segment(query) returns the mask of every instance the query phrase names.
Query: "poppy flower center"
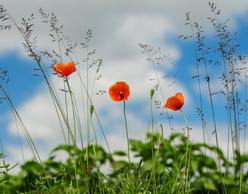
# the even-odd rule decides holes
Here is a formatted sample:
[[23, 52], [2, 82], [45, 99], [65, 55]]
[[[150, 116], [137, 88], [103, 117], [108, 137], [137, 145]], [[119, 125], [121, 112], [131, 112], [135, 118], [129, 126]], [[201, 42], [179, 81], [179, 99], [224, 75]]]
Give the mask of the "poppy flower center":
[[124, 95], [123, 92], [120, 92], [119, 95], [121, 99], [124, 99]]

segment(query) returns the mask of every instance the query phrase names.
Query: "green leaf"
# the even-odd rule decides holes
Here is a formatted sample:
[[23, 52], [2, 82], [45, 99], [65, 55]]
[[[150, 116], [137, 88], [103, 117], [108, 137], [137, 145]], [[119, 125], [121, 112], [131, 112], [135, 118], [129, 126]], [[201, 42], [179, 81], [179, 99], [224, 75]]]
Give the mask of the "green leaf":
[[112, 153], [115, 155], [118, 156], [126, 156], [126, 152], [119, 150]]
[[153, 161], [151, 160], [146, 160], [145, 162], [144, 160], [143, 168], [146, 170], [152, 170], [153, 166]]
[[27, 162], [21, 166], [22, 170], [29, 174], [33, 174], [38, 175], [42, 174], [43, 170], [42, 166], [38, 163], [34, 161], [29, 161]]
[[72, 145], [71, 145], [64, 144], [60, 145], [54, 148], [51, 152], [52, 153], [54, 153], [58, 151], [64, 151], [68, 153], [70, 155], [78, 154], [80, 151], [76, 146]]

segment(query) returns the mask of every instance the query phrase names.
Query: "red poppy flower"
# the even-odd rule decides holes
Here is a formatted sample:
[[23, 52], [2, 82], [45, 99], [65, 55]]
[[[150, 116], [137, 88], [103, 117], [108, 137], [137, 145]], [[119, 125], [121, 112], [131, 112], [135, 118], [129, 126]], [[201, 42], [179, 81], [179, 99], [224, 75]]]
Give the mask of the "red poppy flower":
[[53, 66], [53, 70], [58, 74], [63, 77], [65, 76], [69, 76], [71, 74], [76, 71], [76, 69], [75, 65], [76, 65], [74, 61], [71, 61], [65, 64], [57, 64]]
[[130, 92], [129, 85], [125, 82], [117, 82], [109, 88], [109, 94], [112, 99], [113, 100], [118, 102], [123, 101], [124, 101], [128, 100], [129, 94], [130, 96]]
[[168, 108], [172, 110], [177, 111], [181, 109], [181, 108], [184, 104], [184, 95], [183, 97], [182, 93], [178, 92], [178, 93], [175, 94], [177, 95], [168, 98], [164, 106], [162, 107], [167, 108]]

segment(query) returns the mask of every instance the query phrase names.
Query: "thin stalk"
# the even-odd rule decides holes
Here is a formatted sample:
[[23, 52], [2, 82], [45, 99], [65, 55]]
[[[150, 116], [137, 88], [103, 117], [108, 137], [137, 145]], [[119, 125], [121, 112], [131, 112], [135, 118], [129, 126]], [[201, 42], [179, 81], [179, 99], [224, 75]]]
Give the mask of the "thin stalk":
[[238, 104], [236, 103], [238, 98], [237, 96], [236, 85], [236, 78], [235, 73], [234, 69], [235, 70], [234, 66], [233, 61], [232, 62], [230, 58], [228, 59], [231, 66], [232, 74], [231, 89], [232, 87], [232, 101], [233, 109], [234, 121], [235, 137], [235, 142], [236, 150], [240, 151], [240, 136], [238, 127], [239, 119], [237, 111], [239, 108]]
[[[202, 93], [201, 84], [200, 73], [200, 69], [198, 61], [198, 55], [196, 47], [196, 44], [193, 44], [195, 55], [195, 59], [197, 74], [198, 88], [199, 96], [200, 110], [202, 130], [203, 136], [203, 141], [205, 145], [206, 143], [206, 131], [204, 115], [202, 101]], [[193, 25], [190, 19], [189, 14], [186, 14], [187, 18], [187, 19], [189, 22], [191, 29], [191, 33], [194, 43], [196, 42], [196, 41]], [[206, 154], [206, 147], [205, 149], [205, 156]]]
[[189, 131], [190, 129], [188, 124], [188, 120], [185, 114], [182, 110], [181, 108], [180, 111], [182, 114], [186, 125], [187, 135], [186, 153], [184, 154], [186, 154], [185, 167], [185, 176], [186, 174], [185, 181], [185, 192], [183, 193], [188, 193], [188, 179], [189, 175], [190, 161], [190, 153], [191, 155], [189, 148], [189, 137], [190, 139]]
[[96, 70], [94, 76], [91, 87], [91, 95], [90, 95], [93, 102], [93, 94], [95, 90], [96, 81], [98, 80], [97, 77], [98, 72], [100, 71], [100, 67], [102, 64], [102, 59], [98, 59], [97, 62], [98, 60], [98, 65]]
[[[153, 181], [153, 191], [154, 193], [158, 193], [157, 191], [156, 178], [155, 169], [156, 171], [154, 163], [155, 164], [156, 164], [159, 152], [160, 148], [159, 150], [162, 141], [163, 139], [163, 133], [160, 135], [159, 133], [158, 144], [158, 149], [156, 151], [155, 156], [153, 156], [153, 163], [154, 161], [153, 167], [150, 178], [147, 184], [147, 186], [144, 193], [147, 193], [148, 192], [148, 188], [152, 179], [153, 179], [154, 183]], [[161, 131], [163, 131], [162, 125], [160, 125], [161, 127]]]
[[203, 55], [204, 60], [203, 58], [204, 63], [205, 71], [207, 82], [209, 96], [210, 100], [211, 108], [212, 116], [214, 128], [214, 132], [213, 132], [215, 135], [215, 139], [217, 148], [219, 148], [218, 136], [216, 122], [215, 111], [213, 101], [212, 94], [213, 96], [210, 84], [210, 79], [208, 71], [207, 64], [204, 54]]
[[[101, 123], [97, 112], [94, 110], [94, 113], [96, 118], [102, 134], [104, 138], [107, 148], [109, 153], [111, 154], [110, 146], [109, 145], [104, 131]], [[86, 87], [82, 79], [80, 74], [78, 72], [78, 76], [80, 81], [82, 85], [84, 90], [85, 90], [87, 97], [91, 104], [93, 104], [93, 103], [88, 91], [87, 92]]]
[[[214, 4], [210, 4], [211, 9], [214, 16], [215, 21], [214, 25], [220, 41], [219, 44], [219, 49], [218, 49], [221, 55], [221, 56], [226, 70], [226, 65], [229, 71], [225, 74], [230, 76], [230, 80], [231, 88], [230, 95], [231, 99], [229, 100], [230, 108], [231, 109], [232, 108], [233, 117], [234, 123], [233, 122], [234, 128], [234, 136], [232, 136], [232, 140], [235, 144], [235, 148], [233, 150], [233, 155], [234, 157], [235, 153], [236, 150], [240, 152], [240, 141], [239, 120], [239, 115], [237, 111], [238, 109], [239, 111], [239, 106], [237, 102], [238, 96], [238, 94], [236, 86], [236, 80], [234, 63], [235, 53], [235, 37], [227, 30], [226, 29], [226, 25], [219, 22], [217, 17], [218, 13], [215, 12]], [[227, 82], [227, 87], [229, 87], [229, 81], [227, 78], [228, 84]], [[235, 174], [236, 178], [238, 177], [238, 174]], [[231, 39], [228, 38], [231, 36]]]
[[[41, 62], [40, 56], [36, 55], [35, 51], [34, 51], [30, 42], [28, 38], [27, 39], [21, 30], [21, 29], [17, 24], [13, 17], [7, 12], [8, 15], [11, 20], [14, 24], [20, 34], [24, 40], [25, 44], [27, 45], [28, 51], [33, 58], [37, 64], [47, 85], [51, 96], [55, 106], [56, 112], [57, 113], [58, 113], [57, 111], [58, 109], [60, 113], [67, 128], [69, 132], [72, 136], [73, 137], [72, 130], [71, 132], [70, 126], [66, 117], [66, 116], [63, 111], [59, 101], [54, 91], [54, 89], [48, 78], [42, 65]], [[41, 161], [39, 155], [29, 134], [30, 133], [26, 133], [28, 140], [29, 138], [30, 143], [34, 150], [34, 152], [37, 156], [39, 161]], [[74, 138], [72, 140], [74, 144], [76, 144], [76, 140]], [[20, 119], [18, 114], [15, 109], [14, 112], [16, 112], [16, 113], [19, 119]], [[24, 125], [24, 122], [23, 124], [21, 120], [20, 121], [23, 127]], [[25, 127], [24, 128], [24, 130], [27, 131]], [[59, 118], [59, 115], [58, 116]]]
[[[197, 61], [203, 61], [205, 72], [205, 78], [207, 82], [208, 92], [210, 101], [212, 117], [213, 121], [214, 132], [213, 132], [215, 135], [215, 139], [217, 148], [219, 148], [218, 137], [216, 122], [215, 112], [214, 107], [212, 95], [212, 90], [210, 84], [210, 78], [209, 76], [207, 64], [205, 54], [205, 50], [203, 46], [203, 41], [201, 33], [201, 30], [198, 24], [196, 22], [195, 27], [199, 31], [195, 32], [197, 33], [197, 38], [195, 37], [195, 33], [193, 29], [194, 29], [192, 23], [190, 19], [189, 14], [186, 14], [187, 20], [188, 20], [190, 25], [191, 25], [191, 31], [193, 38], [194, 41], [197, 42], [197, 46], [200, 47], [201, 47], [201, 60], [200, 60], [196, 58]], [[198, 57], [197, 52], [195, 47], [195, 52], [196, 52], [195, 56]]]
[[[219, 44], [219, 49], [218, 49], [221, 55], [223, 62], [225, 73], [227, 83], [226, 85], [227, 95], [227, 100], [229, 111], [230, 116], [229, 114], [230, 119], [229, 120], [232, 133], [232, 145], [234, 140], [235, 146], [236, 148], [237, 146], [237, 139], [235, 138], [235, 134], [233, 137], [233, 132], [232, 113], [232, 106], [233, 108], [234, 128], [234, 132], [237, 136], [237, 126], [235, 102], [235, 97], [234, 93], [233, 82], [234, 82], [231, 73], [234, 69], [229, 65], [231, 65], [230, 61], [230, 57], [232, 57], [229, 53], [224, 50], [228, 46], [226, 42], [224, 42], [226, 34], [222, 34], [224, 33], [217, 28], [219, 27], [220, 29], [220, 26], [222, 31], [223, 29], [221, 23], [219, 22], [218, 21], [217, 15], [214, 10], [212, 6], [210, 5], [212, 13], [213, 13], [214, 17], [214, 22], [215, 20], [214, 26], [217, 33], [220, 41]], [[229, 85], [229, 80], [230, 80], [231, 84], [231, 90], [230, 92]], [[233, 155], [235, 154], [235, 150], [233, 146]], [[231, 80], [229, 78], [229, 74], [231, 76]], [[231, 100], [229, 99], [231, 96]]]
[[123, 111], [125, 124], [125, 128], [126, 134], [127, 144], [128, 158], [129, 166], [130, 164], [130, 154], [129, 141], [128, 128], [127, 124], [126, 111], [126, 104], [124, 100], [123, 102]]
[[66, 76], [65, 80], [69, 93], [71, 101], [72, 108], [72, 112], [73, 120], [74, 121], [73, 124], [73, 130], [70, 134], [69, 132], [67, 133], [72, 135], [71, 139], [72, 137], [72, 141], [74, 139], [73, 143], [74, 143], [75, 146], [77, 146], [76, 141], [76, 128], [75, 113], [75, 107], [76, 107], [74, 102], [73, 93], [70, 86], [68, 78]]
[[[68, 123], [69, 121], [69, 117], [68, 113], [69, 115], [68, 108], [67, 96], [66, 83], [67, 79], [68, 81], [67, 77], [64, 77], [63, 81], [64, 93], [65, 104], [66, 118]], [[58, 30], [56, 27], [55, 32], [57, 37], [57, 41], [59, 48], [60, 56], [59, 54], [60, 59], [60, 63], [63, 63], [62, 51], [61, 44], [61, 40], [59, 36]], [[69, 132], [68, 134], [68, 142], [70, 145]]]
[[11, 109], [18, 119], [20, 123], [20, 125], [21, 125], [25, 136], [29, 144], [34, 156], [37, 162], [41, 163], [41, 159], [38, 152], [36, 147], [28, 131], [21, 118], [12, 101], [5, 89], [0, 85], [0, 88], [2, 91], [7, 100], [8, 103], [11, 108]]
[[[103, 129], [103, 127], [101, 123], [100, 119], [97, 112], [95, 110], [94, 112], [95, 116], [97, 121], [100, 128], [100, 130], [101, 132], [107, 147], [109, 153], [111, 154], [111, 150], [107, 140], [107, 138]], [[81, 84], [82, 84], [84, 92], [85, 91], [87, 98], [92, 105], [93, 103], [92, 99], [86, 87], [85, 83], [84, 83], [82, 78], [79, 72], [77, 72], [77, 74], [79, 78]], [[72, 58], [70, 54], [68, 55], [71, 60], [72, 60]], [[65, 49], [65, 46], [62, 42], [62, 44]]]
[[19, 142], [21, 150], [21, 151], [23, 162], [25, 162], [24, 151], [23, 152], [23, 147], [21, 139], [21, 137], [19, 129], [17, 122], [17, 119], [15, 114], [13, 114], [15, 122], [18, 135]]
[[[78, 118], [78, 113], [76, 104], [74, 96], [70, 86], [68, 78], [66, 76], [66, 82], [67, 86], [70, 96], [72, 109], [73, 123], [73, 133], [71, 134], [72, 136], [72, 141], [73, 139], [75, 140], [73, 145], [76, 147], [77, 147], [77, 143], [76, 142], [77, 138], [76, 129], [77, 125], [76, 124], [76, 120], [78, 120], [78, 125], [79, 123], [78, 127], [82, 126], [81, 125], [80, 122]], [[74, 169], [75, 173], [75, 178], [78, 191], [79, 191], [79, 185], [78, 181], [76, 177], [76, 168]], [[83, 148], [83, 142], [81, 142], [82, 146]], [[88, 166], [88, 162], [87, 165], [87, 169], [89, 169]], [[88, 160], [88, 154], [87, 156], [87, 162]], [[82, 167], [84, 167], [83, 164]], [[88, 182], [88, 177], [87, 180]], [[81, 165], [81, 162], [80, 163]], [[87, 171], [88, 173], [88, 170]]]
[[[230, 150], [229, 152], [230, 147], [229, 149], [230, 145], [229, 147], [230, 143], [230, 133], [231, 133], [229, 121], [227, 125], [228, 125], [228, 139], [227, 143], [228, 141], [227, 146], [227, 160], [229, 160], [229, 158], [230, 152], [229, 154]], [[227, 118], [229, 118], [229, 114], [227, 110]], [[228, 172], [228, 167], [226, 169]]]
[[93, 122], [92, 113], [90, 116], [91, 129], [92, 127], [94, 135], [95, 140], [95, 144], [98, 145], [97, 136], [95, 127]]
[[[247, 126], [246, 127], [247, 121], [247, 84], [245, 84], [245, 106], [244, 110], [245, 108], [244, 118], [245, 116], [244, 120], [245, 124], [244, 122], [244, 127], [243, 131], [244, 129], [243, 145], [243, 153], [245, 153], [246, 136], [246, 132]], [[245, 165], [242, 165], [242, 166], [239, 179], [240, 184], [239, 189], [239, 194], [241, 194], [242, 193], [243, 183], [244, 166]]]
[[[156, 164], [156, 156], [154, 154], [154, 138], [152, 138], [152, 151], [151, 149], [152, 155], [153, 167], [152, 172], [152, 176], [150, 177], [153, 177], [153, 192], [157, 193], [156, 180], [156, 176], [155, 172], [156, 168], [155, 170]], [[152, 101], [153, 103], [152, 99], [154, 94], [154, 90], [153, 88], [150, 92], [150, 110], [151, 120], [152, 132], [152, 136], [154, 136], [154, 125], [153, 110]], [[156, 154], [158, 152], [157, 150]]]
[[[89, 154], [89, 150], [88, 150], [90, 142], [90, 136], [89, 121], [89, 101], [87, 97], [86, 102], [86, 124], [87, 140], [87, 151], [86, 149], [87, 155], [87, 169], [89, 169], [89, 163], [88, 158]], [[89, 49], [87, 44], [86, 51], [86, 90], [89, 91], [89, 58], [88, 51], [89, 53], [88, 49]]]
[[[42, 64], [41, 64], [40, 60], [33, 49], [29, 42], [29, 40], [27, 40], [25, 36], [20, 29], [20, 28], [12, 16], [7, 12], [7, 13], [9, 17], [13, 23], [14, 25], [17, 29], [27, 46], [28, 46], [30, 54], [35, 57], [34, 58], [34, 59], [38, 66], [41, 72], [46, 84], [47, 84], [49, 91], [54, 103], [56, 109], [58, 108], [59, 111], [67, 128], [68, 128], [70, 133], [72, 133], [70, 129], [70, 127], [69, 123], [68, 123], [64, 112], [63, 111], [59, 101], [54, 91], [54, 89], [47, 76], [44, 69]], [[74, 139], [73, 140], [74, 142]]]
[[154, 124], [153, 109], [153, 105], [152, 107], [153, 102], [152, 99], [153, 101], [154, 90], [153, 88], [150, 92], [150, 100], [149, 98], [150, 104], [150, 111], [151, 121], [152, 133], [154, 133]]
[[[156, 66], [154, 64], [152, 65], [153, 69], [153, 70], [155, 74], [158, 84], [159, 89], [160, 88], [159, 92], [160, 90], [160, 94], [163, 100], [164, 103], [165, 99], [163, 92], [161, 83], [158, 75]], [[171, 132], [173, 129], [173, 127], [171, 122], [169, 113], [167, 109], [165, 110], [166, 112], [166, 114], [169, 125]]]
[[244, 131], [243, 146], [243, 151], [245, 154], [246, 140], [247, 126], [247, 100], [248, 102], [247, 95], [248, 91], [247, 88], [247, 84], [245, 84], [245, 108], [244, 121], [245, 119], [244, 127]]
[[[93, 152], [94, 150], [95, 161], [97, 161], [96, 150], [96, 145], [98, 148], [97, 138], [95, 129], [92, 118], [92, 115], [93, 111], [90, 115], [90, 120], [91, 126], [93, 130], [95, 139], [95, 145], [93, 142]], [[105, 185], [101, 183], [103, 183], [103, 179], [100, 173], [99, 174], [99, 169], [97, 169], [97, 174], [99, 178], [99, 181], [100, 193], [104, 193], [103, 191], [105, 187], [103, 186]]]

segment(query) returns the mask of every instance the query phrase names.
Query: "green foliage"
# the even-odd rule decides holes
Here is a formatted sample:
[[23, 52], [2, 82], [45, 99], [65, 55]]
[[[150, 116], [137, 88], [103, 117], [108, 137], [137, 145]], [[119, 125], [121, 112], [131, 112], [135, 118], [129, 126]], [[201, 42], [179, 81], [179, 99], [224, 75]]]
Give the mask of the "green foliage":
[[[184, 193], [186, 176], [185, 175], [185, 155], [187, 138], [183, 135], [179, 133], [175, 133], [165, 139], [158, 133], [156, 134], [147, 134], [146, 141], [136, 140], [130, 140], [131, 151], [135, 161], [130, 164], [125, 160], [120, 158], [126, 158], [126, 153], [122, 151], [116, 151], [112, 155], [106, 152], [102, 147], [95, 145], [90, 145], [82, 149], [71, 145], [61, 145], [53, 149], [49, 158], [45, 161], [41, 163], [34, 161], [28, 161], [21, 165], [20, 172], [16, 175], [9, 175], [10, 165], [4, 163], [1, 165], [0, 190], [4, 193], [105, 193]], [[190, 159], [187, 186], [187, 193], [197, 194], [198, 193], [239, 193], [248, 193], [248, 174], [247, 170], [248, 154], [240, 154], [237, 150], [235, 153], [235, 161], [228, 161], [225, 157], [222, 151], [214, 146], [204, 144], [194, 143], [189, 141], [189, 155]], [[63, 161], [57, 160], [55, 155], [63, 151], [66, 155]], [[3, 154], [0, 159], [3, 159]]]

